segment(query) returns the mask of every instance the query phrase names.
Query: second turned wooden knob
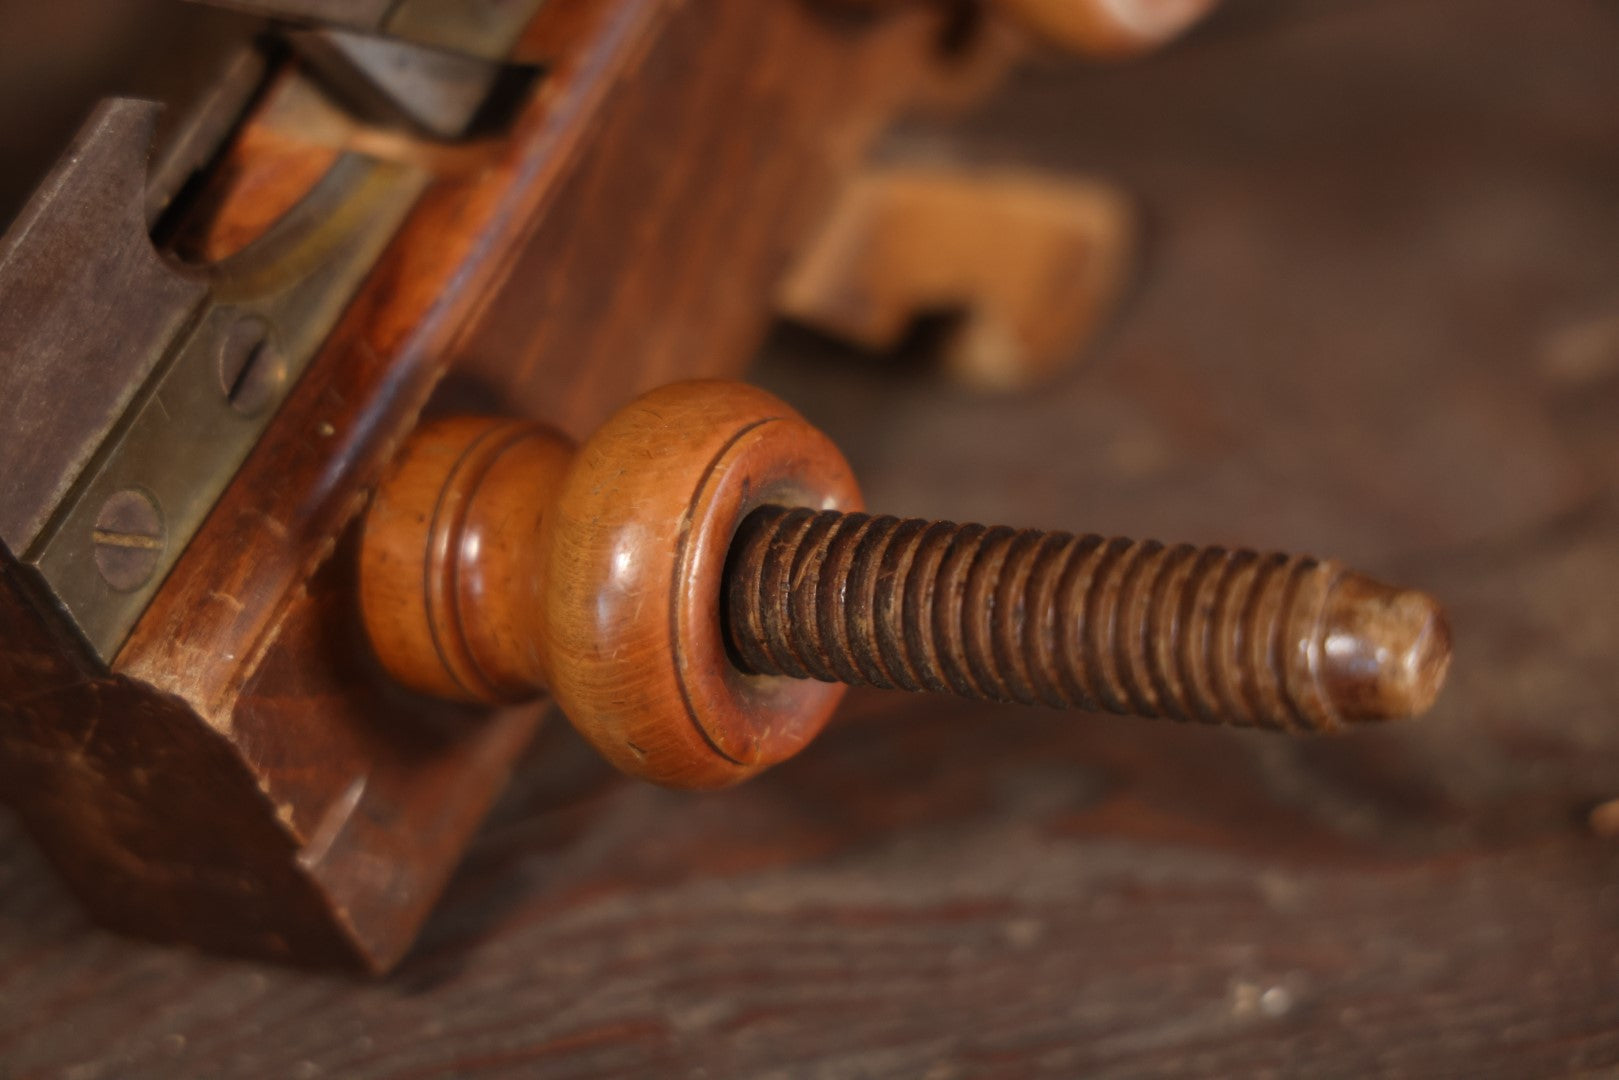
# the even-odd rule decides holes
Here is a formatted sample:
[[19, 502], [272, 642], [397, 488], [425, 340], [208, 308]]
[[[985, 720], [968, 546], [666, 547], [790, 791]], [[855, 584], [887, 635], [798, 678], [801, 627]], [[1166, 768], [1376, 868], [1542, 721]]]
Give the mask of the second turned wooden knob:
[[428, 425], [412, 441], [371, 507], [362, 544], [361, 593], [365, 621], [382, 664], [406, 685], [430, 694], [493, 705], [549, 692], [576, 727], [623, 771], [676, 787], [732, 784], [795, 754], [818, 733], [848, 683], [1218, 723], [1317, 731], [1416, 714], [1431, 705], [1445, 678], [1451, 646], [1443, 612], [1427, 595], [1382, 584], [1327, 561], [1219, 549], [866, 516], [846, 461], [825, 437], [772, 395], [737, 384], [701, 381], [664, 387], [629, 404], [579, 448], [548, 428], [511, 421], [452, 419]]
[[1078, 53], [1098, 57], [1129, 57], [1158, 47], [1186, 31], [1213, 8], [1219, 0], [999, 0], [1000, 5], [1052, 41]]
[[[1087, 57], [1110, 59], [1130, 57], [1161, 47], [1190, 28], [1216, 6], [1219, 0], [994, 0], [994, 6], [1001, 8], [1038, 35], [1056, 45]], [[862, 7], [896, 7], [915, 0], [841, 0], [847, 4]]]

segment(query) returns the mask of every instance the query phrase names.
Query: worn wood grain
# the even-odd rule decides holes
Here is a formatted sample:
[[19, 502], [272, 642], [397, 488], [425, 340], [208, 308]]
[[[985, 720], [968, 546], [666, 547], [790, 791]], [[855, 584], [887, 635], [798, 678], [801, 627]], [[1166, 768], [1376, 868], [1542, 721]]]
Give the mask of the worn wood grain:
[[848, 449], [874, 503], [902, 512], [1319, 549], [1431, 589], [1451, 607], [1459, 655], [1451, 688], [1425, 725], [1302, 745], [1257, 735], [857, 694], [817, 748], [742, 790], [692, 797], [612, 779], [572, 737], [549, 729], [398, 977], [378, 984], [236, 964], [131, 944], [92, 928], [14, 827], [0, 835], [0, 1075], [100, 1077], [417, 1076], [1537, 1076], [1611, 1072], [1619, 1062], [1619, 847], [1587, 830], [1589, 807], [1619, 794], [1618, 428], [1619, 402], [1619, 16], [1582, 0], [1349, 0], [1304, 4], [1252, 0], [1158, 59], [1107, 73], [1058, 66], [1029, 75], [968, 129], [914, 135], [951, 153], [1103, 171], [1138, 192], [1154, 224], [1145, 280], [1123, 323], [1080, 376], [1034, 399], [979, 400], [791, 334], [778, 339], [762, 376]]

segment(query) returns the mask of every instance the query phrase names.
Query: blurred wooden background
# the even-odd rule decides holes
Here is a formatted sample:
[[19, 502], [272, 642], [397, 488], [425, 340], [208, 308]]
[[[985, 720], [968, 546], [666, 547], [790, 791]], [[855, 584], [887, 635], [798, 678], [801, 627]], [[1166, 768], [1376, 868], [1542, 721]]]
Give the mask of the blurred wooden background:
[[895, 153], [1044, 167], [1117, 179], [1139, 197], [1149, 228], [1142, 276], [1121, 318], [1074, 374], [1047, 391], [1015, 398], [972, 397], [929, 378], [921, 354], [877, 362], [786, 330], [766, 348], [757, 377], [804, 409], [848, 450], [875, 504], [891, 512], [1313, 550], [1434, 591], [1450, 605], [1458, 643], [1451, 687], [1429, 721], [1326, 742], [872, 694], [852, 695], [841, 725], [804, 757], [735, 792], [693, 797], [617, 780], [555, 724], [470, 855], [419, 948], [394, 979], [376, 983], [222, 961], [126, 942], [91, 928], [10, 819], [0, 817], [0, 1077], [850, 1076], [1550, 1076], [1619, 1067], [1619, 840], [1590, 826], [1590, 809], [1619, 793], [1619, 5], [1582, 0], [1235, 0], [1181, 47], [1129, 68], [1037, 65], [962, 124], [916, 126], [897, 136]]

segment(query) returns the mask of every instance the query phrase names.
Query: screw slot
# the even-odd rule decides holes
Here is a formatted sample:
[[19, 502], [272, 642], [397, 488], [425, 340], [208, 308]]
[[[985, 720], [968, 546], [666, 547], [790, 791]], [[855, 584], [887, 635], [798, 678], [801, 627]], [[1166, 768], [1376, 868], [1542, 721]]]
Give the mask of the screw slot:
[[113, 589], [124, 592], [134, 591], [151, 580], [166, 546], [166, 531], [160, 508], [154, 499], [142, 491], [128, 488], [113, 495], [103, 504], [92, 530], [95, 563], [104, 581]]
[[219, 354], [219, 375], [221, 389], [232, 409], [244, 416], [252, 416], [261, 412], [278, 397], [287, 377], [287, 366], [274, 338], [273, 328], [267, 320], [258, 315], [243, 315], [230, 329], [222, 342]]

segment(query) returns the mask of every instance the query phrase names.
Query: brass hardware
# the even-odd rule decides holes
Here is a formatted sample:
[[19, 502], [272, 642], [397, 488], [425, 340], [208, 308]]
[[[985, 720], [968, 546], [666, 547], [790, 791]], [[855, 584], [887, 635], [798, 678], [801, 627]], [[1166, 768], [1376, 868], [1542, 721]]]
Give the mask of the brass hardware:
[[[159, 161], [147, 167], [159, 106], [139, 100], [104, 101], [0, 244], [0, 355], [15, 359], [0, 374], [0, 467], [9, 479], [0, 511], [0, 542], [32, 567], [98, 656], [110, 660], [426, 185], [424, 167], [344, 151], [306, 196], [248, 247], [214, 265], [188, 267], [154, 250], [149, 233], [191, 176], [207, 164], [263, 90], [265, 60], [251, 48], [235, 55]], [[357, 108], [447, 139], [464, 133], [511, 70], [505, 60], [542, 0], [220, 0], [219, 6], [243, 8], [288, 21], [284, 36], [306, 60], [301, 70], [278, 82], [257, 114], [268, 125], [300, 115], [319, 84]], [[133, 514], [148, 504], [161, 528], [144, 518], [127, 533], [121, 516], [107, 526], [108, 506]]]
[[[15, 485], [0, 516], [0, 540], [35, 568], [97, 655], [110, 659], [329, 331], [423, 188], [427, 174], [415, 167], [345, 152], [301, 201], [244, 250], [212, 266], [181, 266], [153, 251], [146, 229], [145, 164], [159, 106], [116, 98], [103, 104], [0, 246], [0, 354], [18, 359], [0, 375], [0, 464]], [[161, 544], [140, 528], [121, 533], [103, 523], [109, 505], [134, 513], [127, 492], [142, 492], [161, 513]]]

